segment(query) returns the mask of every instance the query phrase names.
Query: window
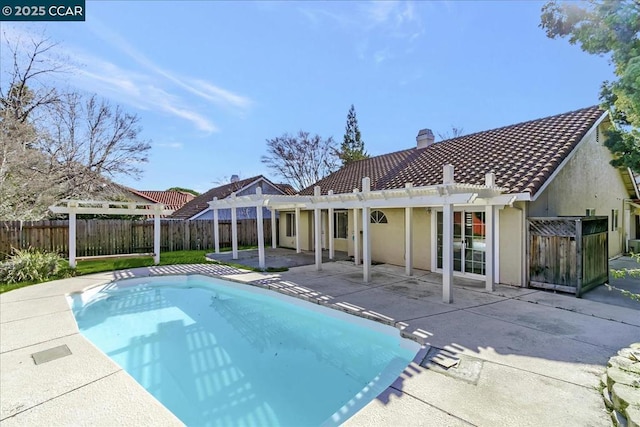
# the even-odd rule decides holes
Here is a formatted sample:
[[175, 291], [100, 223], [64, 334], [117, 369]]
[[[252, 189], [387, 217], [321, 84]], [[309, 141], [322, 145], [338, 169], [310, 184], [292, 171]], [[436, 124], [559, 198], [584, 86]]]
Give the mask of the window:
[[370, 222], [373, 223], [385, 224], [387, 223], [387, 219], [385, 215], [382, 211], [376, 210], [375, 210], [371, 212], [370, 217]]
[[596, 214], [596, 210], [594, 209], [586, 209], [586, 216], [595, 216]]
[[611, 212], [611, 231], [616, 231], [618, 227], [618, 211], [617, 209], [613, 209]]
[[286, 213], [285, 218], [286, 236], [288, 237], [292, 237], [296, 235], [296, 232], [295, 213]]
[[348, 230], [348, 216], [347, 211], [334, 211], [334, 238], [346, 239]]

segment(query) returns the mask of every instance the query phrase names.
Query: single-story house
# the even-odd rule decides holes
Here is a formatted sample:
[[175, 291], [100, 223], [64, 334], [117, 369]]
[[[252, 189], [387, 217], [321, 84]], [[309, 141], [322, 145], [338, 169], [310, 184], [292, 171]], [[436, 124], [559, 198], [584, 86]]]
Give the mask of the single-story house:
[[[213, 219], [213, 212], [207, 203], [216, 198], [220, 200], [233, 196], [241, 196], [249, 194], [255, 194], [257, 188], [260, 188], [263, 194], [289, 195], [295, 194], [294, 189], [288, 184], [273, 183], [264, 176], [260, 175], [244, 179], [239, 179], [238, 175], [233, 175], [229, 183], [213, 188], [189, 201], [168, 217], [171, 219], [194, 220]], [[256, 218], [256, 207], [250, 207], [237, 210], [237, 220]], [[219, 220], [231, 221], [231, 209], [219, 209]], [[263, 208], [263, 218], [270, 218], [271, 212], [267, 208]]]
[[187, 192], [172, 190], [167, 191], [145, 190], [128, 189], [132, 194], [137, 196], [143, 200], [140, 200], [149, 203], [159, 203], [164, 205], [167, 210], [175, 211], [179, 209], [187, 203], [195, 198], [195, 195]]
[[610, 124], [607, 112], [595, 106], [566, 113], [436, 142], [431, 131], [425, 128], [418, 133], [416, 147], [355, 162], [344, 167], [294, 196], [282, 197], [248, 196], [224, 203], [212, 202], [211, 207], [267, 206], [280, 212], [279, 241], [281, 246], [295, 247], [299, 250], [316, 250], [316, 265], [321, 269], [318, 252], [322, 248], [349, 252], [358, 264], [362, 259], [364, 280], [369, 281], [371, 261], [405, 266], [409, 275], [414, 267], [443, 273], [443, 299], [450, 301], [450, 285], [453, 274], [485, 280], [490, 290], [495, 282], [528, 287], [527, 251], [528, 221], [531, 217], [604, 216], [608, 218], [608, 253], [611, 257], [624, 251], [629, 237], [635, 235], [635, 222], [631, 218], [632, 199], [640, 199], [631, 170], [611, 167], [612, 154], [603, 144], [606, 129]]

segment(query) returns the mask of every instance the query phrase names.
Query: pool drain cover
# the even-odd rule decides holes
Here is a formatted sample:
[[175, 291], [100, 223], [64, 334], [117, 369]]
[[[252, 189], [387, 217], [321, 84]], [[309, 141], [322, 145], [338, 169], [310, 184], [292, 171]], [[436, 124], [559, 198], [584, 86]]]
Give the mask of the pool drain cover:
[[483, 364], [482, 360], [472, 357], [455, 353], [435, 347], [431, 347], [420, 364], [423, 367], [440, 373], [475, 385], [479, 378]]
[[70, 350], [67, 345], [62, 345], [56, 347], [35, 353], [31, 355], [36, 365], [44, 363], [64, 357], [72, 354]]

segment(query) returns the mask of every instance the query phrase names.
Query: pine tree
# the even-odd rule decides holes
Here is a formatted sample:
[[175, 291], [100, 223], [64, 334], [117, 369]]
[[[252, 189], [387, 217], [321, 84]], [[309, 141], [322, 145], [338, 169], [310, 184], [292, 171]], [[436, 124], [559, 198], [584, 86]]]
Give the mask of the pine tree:
[[354, 105], [352, 103], [347, 116], [347, 120], [344, 137], [339, 156], [342, 161], [343, 166], [344, 166], [355, 161], [368, 158], [369, 156], [364, 149], [364, 142], [361, 138], [361, 134], [359, 129]]

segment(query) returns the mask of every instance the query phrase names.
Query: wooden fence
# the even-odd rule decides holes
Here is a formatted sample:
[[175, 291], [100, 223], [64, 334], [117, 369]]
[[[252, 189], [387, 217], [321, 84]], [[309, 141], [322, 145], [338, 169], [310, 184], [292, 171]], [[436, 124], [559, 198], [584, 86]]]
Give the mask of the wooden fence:
[[[153, 220], [90, 219], [86, 220], [78, 219], [76, 230], [77, 235], [76, 252], [78, 257], [136, 253], [153, 253]], [[24, 249], [33, 248], [59, 253], [66, 257], [68, 253], [68, 220], [45, 220], [41, 221], [0, 221], [0, 260], [10, 254], [12, 248]], [[161, 220], [161, 251], [194, 250], [204, 250], [213, 249], [214, 243], [213, 220], [197, 220], [189, 221]], [[238, 245], [257, 245], [257, 220], [238, 220]], [[231, 247], [231, 222], [221, 222], [219, 224], [220, 248]], [[264, 220], [264, 231], [265, 245], [271, 245], [271, 219]]]
[[579, 297], [585, 292], [608, 281], [608, 217], [559, 217], [555, 218], [529, 218], [529, 282], [532, 287], [557, 290], [574, 293]]

